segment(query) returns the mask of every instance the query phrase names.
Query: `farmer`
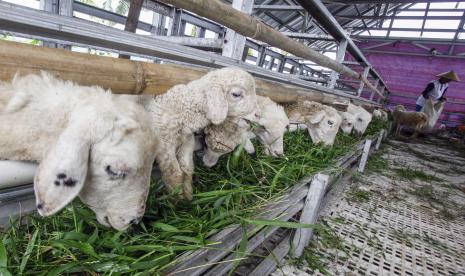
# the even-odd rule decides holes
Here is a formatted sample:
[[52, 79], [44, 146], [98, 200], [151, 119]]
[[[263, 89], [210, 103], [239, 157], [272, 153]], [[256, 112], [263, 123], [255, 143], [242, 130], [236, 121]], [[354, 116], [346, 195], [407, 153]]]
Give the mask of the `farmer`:
[[436, 75], [437, 79], [432, 81], [428, 83], [427, 87], [425, 89], [419, 97], [416, 102], [416, 111], [421, 111], [425, 103], [426, 99], [432, 98], [437, 101], [438, 100], [445, 101], [444, 95], [448, 88], [448, 83], [451, 81], [460, 81], [460, 80], [453, 70], [447, 72]]

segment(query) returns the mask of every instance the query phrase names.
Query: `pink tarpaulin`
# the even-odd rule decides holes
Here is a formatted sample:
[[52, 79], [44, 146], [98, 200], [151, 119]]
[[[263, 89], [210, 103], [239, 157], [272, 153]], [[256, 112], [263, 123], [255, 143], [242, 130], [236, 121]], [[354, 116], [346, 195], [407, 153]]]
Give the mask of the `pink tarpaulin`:
[[[365, 52], [366, 57], [373, 66], [380, 74], [387, 84], [391, 93], [389, 98], [391, 107], [400, 104], [404, 105], [410, 109], [414, 109], [416, 99], [424, 89], [430, 80], [434, 80], [437, 74], [453, 69], [462, 80], [462, 82], [451, 82], [448, 90], [445, 96], [448, 100], [443, 115], [439, 120], [446, 121], [450, 125], [463, 124], [465, 111], [465, 58], [452, 58], [429, 56], [415, 56], [416, 53], [427, 53], [427, 50], [406, 42], [398, 42], [393, 44], [374, 48], [370, 50], [388, 52], [390, 53]], [[421, 43], [430, 48], [434, 48], [440, 53], [446, 53], [450, 50], [448, 45], [434, 45]], [[380, 42], [366, 42], [357, 44], [362, 49], [379, 44]], [[465, 52], [465, 46], [456, 46], [454, 52], [459, 53]], [[370, 93], [364, 93], [363, 96], [368, 97]], [[413, 55], [405, 55], [405, 53], [412, 53]], [[346, 59], [350, 60], [352, 59], [349, 55]]]

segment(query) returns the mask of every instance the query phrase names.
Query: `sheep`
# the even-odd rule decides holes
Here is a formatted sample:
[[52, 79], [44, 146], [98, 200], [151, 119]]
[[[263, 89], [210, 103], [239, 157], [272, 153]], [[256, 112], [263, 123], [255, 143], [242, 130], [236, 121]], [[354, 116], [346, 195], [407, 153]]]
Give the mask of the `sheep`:
[[154, 132], [157, 136], [156, 160], [160, 169], [163, 180], [170, 192], [180, 189], [180, 197], [188, 200], [192, 199], [193, 152], [195, 147], [194, 133], [199, 131], [211, 124], [220, 124], [228, 118], [249, 118], [258, 116], [254, 78], [244, 70], [230, 67], [211, 71], [199, 79], [181, 85], [177, 85], [169, 89], [165, 94], [154, 97], [141, 97], [140, 101], [151, 115]]
[[383, 121], [388, 121], [388, 113], [386, 111], [379, 109], [375, 109], [372, 113], [372, 115], [373, 117]]
[[138, 222], [144, 214], [146, 201], [149, 190], [150, 176], [156, 145], [155, 136], [151, 129], [148, 115], [141, 106], [127, 97], [114, 95], [98, 87], [81, 86], [71, 82], [60, 80], [48, 73], [43, 72], [39, 75], [15, 76], [11, 82], [0, 84], [0, 159], [37, 161], [40, 163], [34, 178], [34, 187], [37, 208], [40, 215], [45, 216], [53, 215], [68, 204], [77, 196], [95, 212], [98, 222], [106, 226], [124, 231], [130, 224]]
[[238, 145], [243, 144], [247, 153], [254, 154], [255, 150], [250, 140], [247, 136], [251, 126], [243, 119], [232, 118], [225, 120], [222, 124], [216, 125], [210, 125], [204, 129], [205, 141], [206, 146], [204, 154], [202, 158], [203, 162], [206, 167], [211, 167], [215, 165], [220, 157], [223, 155], [233, 151]]
[[285, 111], [289, 118], [290, 122], [305, 123], [308, 131], [313, 143], [319, 143], [321, 142], [325, 145], [333, 145], [336, 136], [342, 120], [341, 116], [338, 114], [337, 110], [332, 107], [324, 105], [323, 104], [311, 101], [297, 101], [299, 102], [285, 104], [284, 107]]
[[257, 100], [261, 115], [256, 129], [249, 133], [248, 137], [257, 136], [259, 140], [264, 147], [264, 152], [266, 155], [270, 155], [274, 157], [281, 157], [284, 153], [284, 143], [283, 139], [286, 129], [289, 124], [289, 120], [283, 107], [279, 105], [267, 97], [257, 96]]
[[350, 134], [352, 131], [354, 127], [356, 119], [356, 116], [353, 114], [346, 111], [347, 112], [343, 112], [339, 111], [339, 115], [340, 115], [342, 119], [341, 123], [340, 128], [343, 132], [343, 133]]
[[354, 115], [355, 116], [355, 120], [353, 128], [357, 134], [362, 135], [366, 130], [368, 126], [372, 119], [372, 115], [368, 111], [363, 108], [359, 106], [357, 106], [351, 103], [350, 102], [347, 108], [347, 112]]
[[425, 103], [421, 111], [425, 113], [428, 117], [428, 122], [426, 126], [425, 125], [425, 129], [430, 131], [433, 130], [443, 110], [445, 105], [445, 101], [441, 100], [436, 103], [435, 104], [431, 98], [429, 98]]
[[404, 125], [414, 129], [414, 133], [411, 137], [416, 137], [419, 131], [427, 125], [428, 121], [428, 116], [423, 112], [418, 112], [406, 111], [404, 106], [398, 104], [392, 114], [396, 125], [395, 130], [396, 135], [399, 135], [401, 126]]
[[289, 123], [287, 116], [282, 107], [267, 97], [261, 96], [257, 96], [257, 101], [260, 112], [260, 116], [256, 128], [252, 130], [247, 122], [243, 120], [238, 121], [233, 119], [227, 120], [220, 125], [210, 125], [204, 131], [205, 135], [206, 149], [205, 153], [203, 157], [203, 162], [205, 166], [210, 167], [214, 166], [217, 162], [219, 157], [234, 150], [239, 145], [244, 143], [244, 149], [250, 154], [255, 154], [255, 149], [250, 139], [257, 137], [264, 147], [264, 151], [266, 155], [270, 155], [274, 157], [278, 157], [284, 155], [283, 138], [284, 134]]

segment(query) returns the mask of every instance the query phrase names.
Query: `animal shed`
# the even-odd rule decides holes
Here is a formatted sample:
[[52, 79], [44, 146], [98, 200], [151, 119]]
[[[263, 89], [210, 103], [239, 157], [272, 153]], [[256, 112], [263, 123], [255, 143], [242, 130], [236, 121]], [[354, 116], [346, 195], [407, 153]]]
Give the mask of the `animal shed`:
[[[85, 202], [76, 199], [56, 215], [41, 217], [35, 211], [37, 206], [32, 181], [36, 168], [36, 164], [5, 160], [0, 162], [0, 223], [5, 227], [1, 230], [0, 275], [43, 274], [106, 274], [254, 275], [340, 274], [350, 272], [362, 275], [408, 275], [461, 273], [463, 258], [447, 255], [464, 251], [463, 244], [453, 245], [437, 241], [424, 224], [419, 233], [394, 229], [382, 222], [389, 217], [375, 217], [366, 217], [361, 203], [344, 203], [340, 208], [337, 202], [346, 197], [366, 200], [366, 193], [346, 181], [353, 175], [355, 180], [367, 168], [369, 176], [376, 173], [398, 174], [409, 180], [424, 176], [416, 197], [427, 196], [436, 200], [436, 188], [427, 185], [432, 180], [436, 186], [441, 180], [417, 171], [395, 167], [372, 171], [380, 161], [377, 152], [386, 138], [390, 147], [405, 147], [388, 136], [393, 126], [380, 115], [374, 117], [363, 135], [338, 133], [332, 146], [315, 145], [305, 129], [284, 134], [284, 156], [276, 159], [268, 155], [269, 149], [254, 140], [256, 157], [249, 156], [240, 145], [233, 153], [223, 156], [212, 169], [201, 165], [201, 151], [196, 152], [193, 176], [194, 191], [192, 201], [186, 202], [165, 191], [166, 186], [156, 165], [152, 172], [149, 194], [141, 222], [125, 231], [116, 231], [100, 224]], [[223, 67], [238, 67], [254, 75], [257, 94], [265, 96], [284, 106], [305, 100], [345, 109], [351, 102], [372, 112], [401, 103], [409, 107], [414, 103], [413, 99], [436, 74], [453, 69], [461, 78], [461, 59], [464, 3], [435, 3], [441, 1], [423, 1], [417, 4], [386, 1], [274, 1], [263, 0], [142, 1], [0, 0], [0, 29], [4, 35], [0, 45], [0, 79], [8, 83], [15, 75], [38, 74], [44, 69], [58, 78], [89, 86], [97, 85], [118, 94], [161, 95], [175, 85], [188, 83], [203, 77], [210, 70]], [[365, 235], [367, 247], [354, 246], [344, 252], [350, 256], [331, 263], [340, 248], [320, 247], [328, 233], [327, 217], [335, 217], [334, 212], [366, 231], [382, 234], [370, 238]], [[451, 83], [447, 105], [438, 122], [444, 128], [439, 139], [463, 137], [463, 96], [459, 95], [460, 83]], [[416, 205], [412, 208], [433, 221], [446, 217], [455, 232], [461, 231], [463, 199], [459, 194], [457, 204], [459, 211], [451, 216], [447, 202], [439, 201], [439, 217]], [[353, 243], [353, 227], [342, 224], [337, 216], [329, 225], [329, 231], [339, 230], [331, 238]], [[413, 237], [420, 237], [421, 248], [414, 252], [385, 236], [400, 235], [410, 242]], [[383, 186], [385, 180], [377, 178], [368, 193], [390, 193], [397, 188]], [[435, 256], [452, 262], [444, 266], [426, 261], [424, 255], [439, 248], [443, 251]], [[456, 30], [448, 26], [440, 28], [430, 22], [457, 20]], [[399, 198], [393, 197], [395, 207], [379, 206], [380, 212], [391, 212], [403, 204]], [[462, 193], [464, 183], [447, 178], [455, 193]], [[403, 19], [422, 21], [421, 26], [397, 27]], [[391, 256], [393, 248], [406, 259], [413, 255], [416, 261], [400, 261]], [[355, 265], [354, 261], [364, 253], [371, 260]], [[462, 161], [455, 148], [450, 151], [459, 167]], [[403, 141], [408, 148], [410, 143], [432, 143], [420, 137], [417, 141]], [[288, 128], [300, 128], [302, 122], [291, 121]], [[445, 33], [441, 40], [430, 33]], [[417, 152], [417, 160], [430, 157]], [[425, 164], [434, 171], [439, 165]], [[417, 31], [426, 36], [417, 39]], [[380, 241], [374, 247], [371, 238]], [[413, 77], [417, 74], [431, 79]]]

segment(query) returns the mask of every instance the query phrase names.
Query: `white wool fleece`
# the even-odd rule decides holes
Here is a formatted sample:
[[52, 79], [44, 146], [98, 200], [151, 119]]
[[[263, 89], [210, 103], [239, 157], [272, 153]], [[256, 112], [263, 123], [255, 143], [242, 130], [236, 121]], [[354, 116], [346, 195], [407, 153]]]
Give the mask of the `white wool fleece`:
[[168, 90], [165, 94], [155, 97], [142, 97], [141, 101], [151, 115], [154, 130], [157, 135], [158, 145], [156, 152], [156, 159], [162, 173], [162, 177], [168, 189], [172, 191], [180, 189], [184, 198], [190, 200], [192, 196], [193, 153], [195, 145], [194, 132], [199, 131], [211, 124], [220, 124], [228, 118], [237, 118], [258, 116], [258, 109], [256, 99], [255, 82], [252, 76], [244, 70], [237, 68], [224, 68], [209, 72], [204, 76], [185, 85], [177, 85]]
[[123, 231], [132, 223], [139, 221], [145, 211], [145, 202], [148, 194], [151, 169], [154, 158], [155, 144], [155, 137], [150, 127], [150, 119], [141, 106], [125, 97], [115, 95], [98, 87], [81, 86], [68, 81], [62, 81], [46, 73], [39, 75], [29, 75], [22, 77], [15, 77], [11, 83], [3, 83], [0, 87], [0, 159], [39, 161], [40, 165], [35, 177], [34, 186], [38, 211], [43, 216], [55, 214], [77, 196], [95, 212], [99, 222]]

